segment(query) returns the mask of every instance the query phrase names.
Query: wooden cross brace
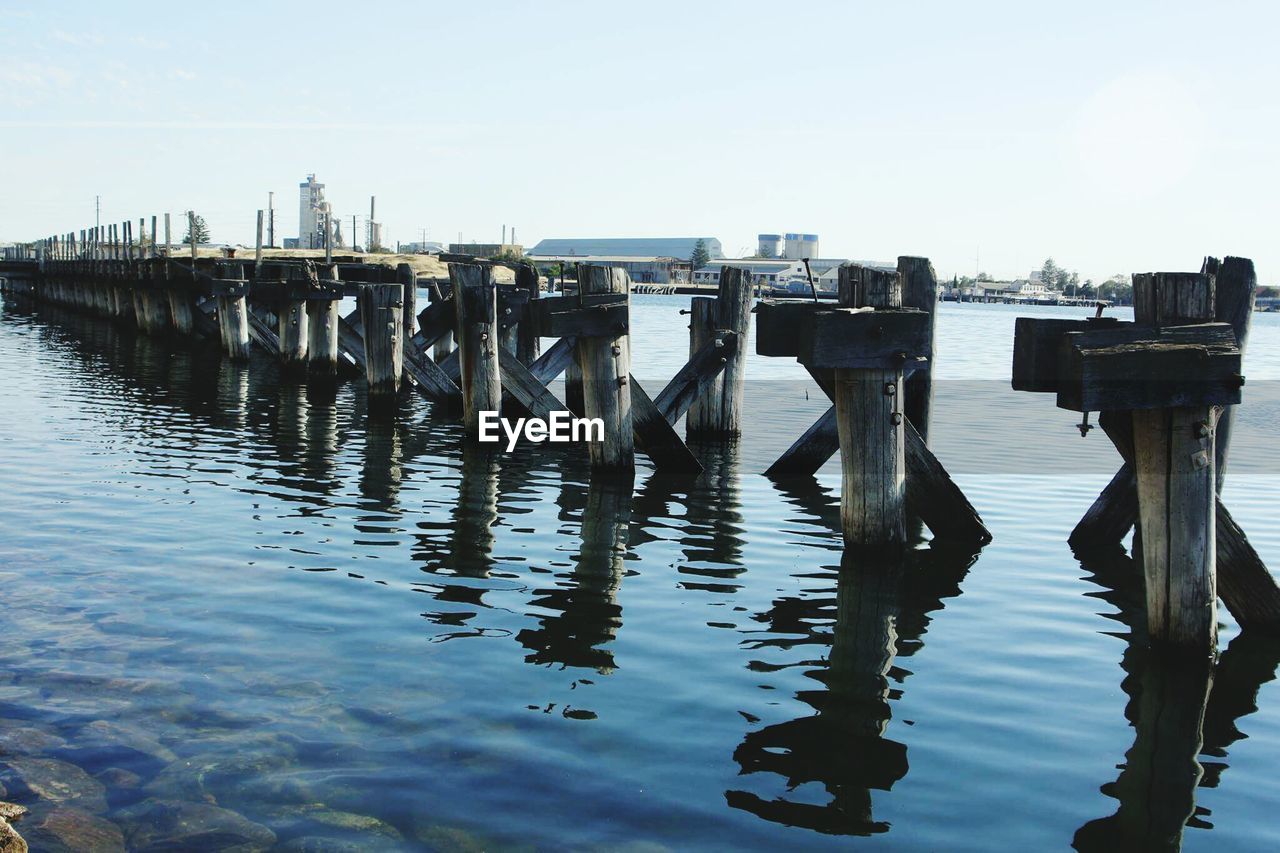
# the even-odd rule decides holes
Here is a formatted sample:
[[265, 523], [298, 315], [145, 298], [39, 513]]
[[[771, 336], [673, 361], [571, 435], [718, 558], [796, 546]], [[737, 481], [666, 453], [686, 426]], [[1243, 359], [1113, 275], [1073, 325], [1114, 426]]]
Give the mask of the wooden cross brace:
[[[796, 357], [831, 401], [835, 399], [835, 368], [900, 367], [906, 370], [928, 368], [932, 357], [931, 326], [927, 312], [910, 309], [865, 310], [827, 308], [814, 303], [762, 301], [757, 307], [757, 354]], [[941, 541], [967, 545], [983, 546], [993, 538], [982, 519], [927, 446], [916, 425], [904, 418], [905, 437], [906, 505]], [[840, 450], [836, 409], [832, 406], [764, 473], [772, 478], [812, 475]]]

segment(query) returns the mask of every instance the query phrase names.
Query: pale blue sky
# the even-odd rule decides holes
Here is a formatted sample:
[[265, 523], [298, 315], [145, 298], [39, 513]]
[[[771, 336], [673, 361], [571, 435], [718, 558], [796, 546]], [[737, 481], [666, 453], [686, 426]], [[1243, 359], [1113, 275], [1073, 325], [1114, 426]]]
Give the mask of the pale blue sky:
[[251, 242], [255, 211], [276, 191], [278, 238], [297, 234], [297, 183], [314, 170], [347, 225], [375, 193], [389, 240], [439, 239], [496, 240], [506, 222], [527, 246], [546, 236], [715, 235], [730, 254], [753, 245], [757, 231], [819, 232], [824, 255], [890, 259], [899, 254], [928, 254], [943, 276], [982, 269], [998, 277], [1024, 275], [1047, 255], [1091, 278], [1141, 270], [1197, 268], [1202, 253], [1252, 255], [1264, 283], [1280, 283], [1280, 249], [1275, 244], [1280, 65], [1275, 44], [1280, 12], [1266, 3], [705, 3], [238, 3], [34, 3], [0, 0], [0, 240], [28, 239], [92, 225], [94, 194], [102, 195], [104, 222], [194, 208], [206, 216], [217, 241]]

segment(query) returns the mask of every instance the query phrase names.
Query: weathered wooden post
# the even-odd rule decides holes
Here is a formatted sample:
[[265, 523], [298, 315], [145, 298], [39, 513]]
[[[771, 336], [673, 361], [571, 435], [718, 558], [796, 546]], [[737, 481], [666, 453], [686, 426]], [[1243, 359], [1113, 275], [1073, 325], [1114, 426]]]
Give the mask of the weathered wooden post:
[[[529, 320], [530, 312], [526, 308], [524, 315], [518, 323], [517, 328], [516, 354], [519, 361], [527, 366], [535, 362], [540, 354], [540, 338], [537, 330]], [[541, 291], [538, 272], [534, 266], [526, 263], [519, 266], [516, 272], [516, 291], [523, 292], [530, 303], [541, 298]]]
[[[841, 512], [845, 540], [856, 545], [881, 546], [905, 544], [905, 438], [901, 408], [903, 369], [899, 367], [837, 368], [834, 375], [835, 391], [834, 400], [841, 454], [842, 479]], [[897, 272], [846, 264], [839, 270], [839, 305], [844, 308], [896, 309], [902, 307], [902, 282]]]
[[[308, 334], [307, 353], [310, 374], [317, 379], [330, 379], [336, 376], [338, 363], [339, 341], [339, 299], [314, 298], [307, 301], [307, 330]], [[338, 265], [330, 265], [325, 271], [326, 279], [331, 282], [337, 282], [339, 278]]]
[[176, 279], [172, 274], [171, 265], [167, 262], [163, 263], [162, 274], [168, 285], [167, 294], [156, 294], [159, 299], [167, 298], [172, 330], [181, 335], [190, 335], [194, 327], [193, 312], [196, 310], [191, 288], [195, 285], [197, 274], [193, 258], [191, 274], [189, 278]]
[[244, 280], [243, 267], [239, 264], [230, 265], [221, 263], [217, 266], [220, 273], [219, 281], [215, 282], [216, 301], [219, 329], [224, 354], [233, 361], [245, 361], [249, 360], [250, 342], [248, 307], [246, 302], [247, 284]]
[[308, 360], [308, 303], [303, 293], [299, 293], [297, 281], [290, 281], [287, 286], [288, 292], [278, 309], [278, 334], [280, 346], [280, 355], [282, 370], [291, 374], [299, 374], [306, 371]]
[[[1143, 561], [1146, 579], [1149, 632], [1154, 639], [1211, 652], [1216, 644], [1215, 445], [1213, 408], [1201, 405], [1135, 410], [1133, 415], [1135, 455]], [[1214, 318], [1214, 280], [1210, 275], [1187, 273], [1152, 273], [1133, 276], [1135, 321], [1159, 327], [1209, 322]]]
[[[749, 328], [754, 289], [749, 271], [738, 267], [722, 266], [718, 294], [715, 298], [699, 297], [691, 300], [690, 351], [691, 357], [715, 338], [717, 331], [732, 331], [744, 340]], [[737, 348], [724, 356], [724, 370], [712, 380], [707, 390], [691, 405], [686, 418], [686, 433], [688, 437], [735, 437], [741, 432], [743, 388], [745, 375], [745, 353], [742, 348]]]
[[402, 317], [404, 325], [404, 340], [411, 340], [415, 334], [417, 318], [416, 304], [417, 290], [417, 276], [411, 264], [407, 263], [399, 263], [397, 267], [397, 279], [403, 287], [403, 304]]
[[928, 257], [899, 256], [897, 267], [903, 290], [903, 307], [916, 309], [925, 312], [928, 316], [927, 362], [906, 376], [903, 400], [903, 411], [908, 419], [927, 443], [929, 436], [933, 395], [932, 380], [932, 370], [936, 354], [935, 331], [938, 290], [936, 275]]
[[[582, 373], [582, 415], [588, 419], [600, 419], [604, 426], [604, 440], [588, 444], [592, 468], [598, 470], [630, 471], [634, 469], [634, 442], [630, 386], [630, 354], [629, 329], [624, 329], [612, 335], [600, 337], [582, 335], [577, 342], [577, 361]], [[592, 297], [600, 295], [621, 294], [629, 299], [630, 281], [624, 269], [588, 264], [578, 264], [578, 299], [582, 306], [590, 305]]]
[[449, 267], [456, 313], [456, 328], [459, 356], [464, 425], [467, 435], [473, 439], [479, 436], [480, 412], [497, 412], [501, 410], [502, 394], [500, 370], [497, 310], [497, 291], [488, 266], [452, 262]]
[[[444, 361], [450, 354], [454, 347], [454, 336], [451, 330], [441, 335], [434, 345], [432, 351], [432, 359], [438, 364]], [[445, 301], [448, 297], [437, 282], [432, 281], [429, 291], [430, 295], [429, 302], [436, 303]]]
[[[1215, 306], [1214, 315], [1216, 321], [1230, 324], [1236, 336], [1242, 356], [1246, 348], [1256, 295], [1257, 279], [1252, 259], [1237, 257], [1225, 257], [1220, 264], [1214, 259], [1208, 258], [1202, 271], [1215, 276], [1214, 297]], [[1217, 492], [1221, 493], [1224, 481], [1235, 407], [1224, 406], [1218, 418], [1215, 437], [1216, 447], [1215, 470]]]
[[369, 386], [370, 402], [394, 400], [399, 392], [403, 366], [403, 287], [398, 284], [368, 284], [361, 287], [358, 298], [363, 336], [366, 375]]

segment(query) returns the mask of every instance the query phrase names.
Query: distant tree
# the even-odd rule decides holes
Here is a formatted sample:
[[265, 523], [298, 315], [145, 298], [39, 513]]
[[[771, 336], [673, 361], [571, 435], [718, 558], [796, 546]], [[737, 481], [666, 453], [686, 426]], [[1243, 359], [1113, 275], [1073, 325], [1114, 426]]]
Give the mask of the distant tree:
[[1117, 274], [1110, 277], [1098, 286], [1098, 296], [1117, 303], [1125, 304], [1131, 301], [1132, 295], [1131, 276], [1124, 274]]
[[976, 280], [979, 282], [990, 282], [994, 280], [988, 273], [984, 272], [979, 272]]
[[708, 248], [704, 239], [699, 238], [696, 242], [691, 256], [690, 261], [693, 270], [697, 270], [707, 265], [710, 260], [710, 254]]
[[766, 245], [758, 252], [757, 257], [764, 259], [773, 259], [775, 256], [775, 250], [770, 246]]
[[182, 242], [188, 244], [192, 243], [192, 233], [194, 229], [194, 239], [197, 244], [205, 244], [210, 241], [209, 230], [206, 222], [203, 217], [197, 214], [192, 216], [188, 220], [188, 227], [186, 235], [182, 238]]
[[1069, 292], [1071, 296], [1077, 296], [1080, 288], [1080, 278], [1078, 272], [1073, 271], [1066, 279], [1066, 287], [1062, 288], [1065, 290], [1069, 287]]
[[1080, 295], [1085, 298], [1096, 298], [1096, 289], [1091, 279], [1086, 279], [1080, 287]]
[[1051, 257], [1045, 260], [1040, 270], [1040, 282], [1042, 286], [1051, 289], [1055, 288], [1059, 275], [1060, 269]]

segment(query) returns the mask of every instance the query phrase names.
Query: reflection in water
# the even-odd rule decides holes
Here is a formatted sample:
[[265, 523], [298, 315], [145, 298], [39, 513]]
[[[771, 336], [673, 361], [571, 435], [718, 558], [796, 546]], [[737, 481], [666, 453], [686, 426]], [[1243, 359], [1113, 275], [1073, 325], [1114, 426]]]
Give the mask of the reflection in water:
[[698, 457], [705, 469], [694, 488], [688, 490], [686, 521], [681, 538], [685, 560], [677, 568], [683, 577], [681, 587], [716, 593], [732, 593], [740, 587], [732, 582], [746, 570], [743, 558], [745, 523], [741, 510], [738, 442], [707, 442], [696, 445]]
[[1130, 628], [1121, 665], [1127, 675], [1121, 684], [1129, 698], [1124, 714], [1136, 731], [1117, 781], [1103, 786], [1102, 792], [1120, 801], [1116, 814], [1087, 823], [1077, 831], [1072, 845], [1083, 852], [1128, 849], [1180, 851], [1185, 827], [1211, 828], [1204, 818], [1208, 813], [1195, 805], [1195, 788], [1216, 786], [1224, 769], [1227, 746], [1243, 737], [1235, 721], [1256, 710], [1256, 698], [1260, 685], [1274, 678], [1280, 658], [1280, 641], [1266, 637], [1236, 636], [1215, 665], [1211, 660], [1152, 647], [1148, 644], [1139, 568], [1127, 555], [1119, 552], [1093, 557], [1084, 566], [1105, 589], [1097, 595], [1120, 609], [1116, 618]]
[[[624, 563], [628, 551], [632, 513], [633, 478], [629, 476], [593, 476], [590, 480], [581, 510], [580, 548], [573, 558], [573, 569], [566, 575], [557, 576], [555, 587], [537, 590], [530, 604], [531, 608], [549, 614], [538, 617], [538, 627], [520, 631], [516, 639], [530, 652], [524, 660], [534, 664], [552, 664], [593, 669], [603, 674], [615, 669], [613, 653], [609, 646], [621, 624], [621, 609], [616, 597], [625, 571]], [[583, 493], [580, 483], [566, 480], [561, 492], [562, 519]]]
[[[781, 598], [763, 616], [766, 638], [750, 644], [753, 649], [831, 644], [826, 660], [807, 655], [802, 665], [819, 667], [804, 673], [821, 687], [797, 692], [796, 697], [813, 708], [815, 713], [749, 732], [733, 754], [742, 774], [772, 773], [785, 779], [786, 794], [769, 799], [745, 790], [726, 791], [728, 804], [770, 821], [831, 834], [866, 835], [887, 832], [889, 824], [874, 820], [870, 790], [888, 790], [909, 771], [905, 745], [885, 736], [891, 715], [892, 682], [902, 682], [908, 673], [894, 665], [895, 657], [916, 652], [929, 622], [929, 614], [943, 606], [943, 599], [960, 594], [959, 584], [976, 556], [929, 549], [911, 551], [902, 559], [885, 559], [848, 549], [843, 556], [836, 579], [834, 623], [831, 618], [832, 598]], [[798, 789], [811, 782], [823, 786], [826, 803], [805, 802], [813, 797]], [[780, 668], [769, 663], [753, 661], [750, 667], [762, 671]], [[820, 631], [822, 624], [830, 624], [830, 634]]]

